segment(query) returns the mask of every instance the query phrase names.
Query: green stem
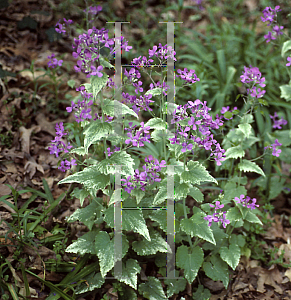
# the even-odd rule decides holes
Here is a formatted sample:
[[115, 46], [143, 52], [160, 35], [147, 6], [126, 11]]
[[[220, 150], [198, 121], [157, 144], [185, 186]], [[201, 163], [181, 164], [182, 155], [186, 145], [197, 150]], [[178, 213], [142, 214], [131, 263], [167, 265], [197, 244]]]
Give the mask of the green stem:
[[230, 236], [234, 229], [237, 222], [236, 220], [233, 226], [228, 226], [226, 230], [226, 234], [228, 234]]
[[[184, 216], [185, 220], [189, 219], [188, 218], [187, 216], [186, 205], [186, 199], [184, 196], [183, 201]], [[192, 241], [191, 242], [191, 237], [188, 235], [187, 235], [189, 243], [191, 248], [193, 248]]]

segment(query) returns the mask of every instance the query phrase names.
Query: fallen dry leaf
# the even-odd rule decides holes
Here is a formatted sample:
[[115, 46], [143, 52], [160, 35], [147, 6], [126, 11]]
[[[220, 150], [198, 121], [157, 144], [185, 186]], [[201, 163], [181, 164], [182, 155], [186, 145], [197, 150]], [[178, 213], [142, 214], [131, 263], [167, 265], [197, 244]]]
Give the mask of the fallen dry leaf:
[[266, 284], [271, 286], [274, 287], [275, 291], [280, 294], [284, 293], [283, 292], [282, 288], [276, 283], [282, 283], [283, 279], [283, 278], [277, 267], [273, 265], [269, 270], [263, 269], [261, 269], [261, 271], [259, 275], [257, 290], [259, 292], [263, 293], [266, 291], [264, 285]]
[[41, 127], [39, 126], [34, 126], [29, 129], [27, 129], [23, 126], [22, 125], [19, 129], [20, 135], [20, 139], [21, 143], [22, 151], [29, 154], [30, 152], [30, 136], [33, 131], [36, 133], [40, 131], [41, 129]]
[[24, 167], [25, 171], [24, 174], [30, 174], [30, 179], [32, 179], [32, 178], [36, 172], [36, 170], [37, 170], [43, 173], [44, 175], [44, 171], [42, 166], [37, 163], [36, 162], [33, 157], [30, 157], [28, 162], [27, 160], [27, 162]]

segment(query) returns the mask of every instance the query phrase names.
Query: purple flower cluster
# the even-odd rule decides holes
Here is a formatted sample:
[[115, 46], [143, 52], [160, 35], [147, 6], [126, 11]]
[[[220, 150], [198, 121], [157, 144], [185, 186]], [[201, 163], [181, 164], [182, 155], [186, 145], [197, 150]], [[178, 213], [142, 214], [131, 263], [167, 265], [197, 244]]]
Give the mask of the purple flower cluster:
[[[65, 153], [69, 153], [68, 149], [71, 149], [72, 147], [68, 141], [68, 145], [66, 145], [62, 139], [63, 135], [64, 136], [68, 134], [64, 132], [63, 122], [56, 124], [56, 135], [55, 139], [51, 141], [51, 145], [47, 149], [50, 150], [50, 154], [55, 154], [57, 158], [62, 150]], [[77, 165], [75, 158], [70, 161], [66, 160], [61, 162], [59, 169], [64, 172], [69, 169], [74, 165]]]
[[274, 143], [269, 146], [264, 147], [264, 149], [271, 149], [272, 151], [272, 155], [278, 157], [279, 157], [280, 152], [281, 154], [281, 149], [277, 149], [275, 148], [283, 145], [277, 141], [279, 140], [277, 138]]
[[289, 57], [287, 58], [288, 64], [287, 62], [286, 66], [290, 66], [291, 64], [291, 57]]
[[277, 112], [275, 112], [273, 117], [271, 114], [270, 117], [273, 121], [274, 122], [273, 127], [274, 128], [282, 129], [281, 125], [287, 125], [288, 122], [282, 118], [280, 120], [278, 115]]
[[204, 10], [204, 8], [201, 4], [203, 0], [191, 0], [196, 2], [196, 6], [197, 4], [200, 10]]
[[[219, 126], [223, 125], [222, 117], [216, 115], [216, 119], [212, 121], [212, 116], [208, 113], [211, 109], [206, 106], [206, 100], [203, 104], [198, 98], [194, 102], [190, 101], [186, 104], [184, 106], [180, 105], [175, 110], [173, 114], [172, 124], [178, 123], [178, 130], [176, 132], [174, 138], [169, 139], [171, 142], [171, 144], [180, 144], [181, 139], [178, 135], [183, 136], [183, 141], [182, 145], [183, 147], [181, 151], [184, 152], [193, 148], [193, 143], [195, 143], [206, 150], [211, 150], [212, 152], [209, 156], [213, 156], [218, 166], [221, 165], [221, 161], [225, 161], [225, 156], [222, 154], [226, 151], [221, 148], [220, 144], [214, 139], [211, 133], [210, 129], [219, 129]], [[188, 123], [189, 126], [184, 127], [183, 129], [179, 122], [187, 118], [188, 118], [187, 110], [188, 108], [191, 110], [192, 114]], [[194, 132], [195, 130], [195, 135], [191, 135], [189, 138], [190, 126]], [[199, 130], [201, 137], [197, 137], [196, 132]], [[178, 110], [181, 110], [180, 115], [177, 115]], [[215, 146], [215, 149], [212, 149], [212, 146]]]
[[70, 20], [66, 20], [64, 17], [63, 19], [64, 23], [60, 23], [60, 19], [55, 26], [56, 33], [57, 32], [63, 34], [65, 34], [67, 29], [66, 27], [73, 23], [73, 21], [69, 19]]
[[138, 113], [141, 109], [145, 110], [152, 111], [152, 110], [149, 106], [150, 103], [155, 101], [149, 100], [152, 98], [152, 94], [146, 95], [142, 95], [138, 98], [134, 95], [129, 95], [128, 93], [124, 93], [123, 91], [122, 96], [123, 98], [121, 102], [123, 103], [132, 104], [132, 108], [134, 111], [134, 112], [138, 114]]
[[137, 126], [137, 125], [132, 126], [133, 122], [129, 122], [129, 128], [125, 128], [125, 130], [129, 131], [131, 131], [127, 133], [127, 137], [128, 135], [129, 139], [125, 140], [125, 144], [129, 144], [132, 143], [134, 147], [135, 146], [139, 147], [144, 146], [143, 142], [150, 142], [149, 139], [151, 137], [149, 134], [142, 137], [143, 133], [149, 133], [150, 126], [144, 127], [144, 122], [141, 122], [141, 128], [135, 132], [135, 135], [132, 134], [132, 133]]
[[[108, 153], [108, 157], [109, 157], [115, 152], [119, 151], [120, 149], [120, 147], [113, 146], [115, 147], [113, 148], [115, 148], [113, 152], [110, 151], [110, 147], [107, 148]], [[104, 152], [105, 154], [105, 151]]]
[[[236, 197], [234, 198], [237, 202], [238, 203], [242, 204], [243, 207], [251, 208], [251, 210], [256, 209], [254, 208], [258, 207], [260, 206], [256, 204], [256, 198], [251, 199], [249, 196], [246, 196], [245, 200], [244, 197], [245, 197], [242, 193], [240, 196], [240, 198]], [[249, 203], [250, 199], [252, 202], [253, 203]]]
[[146, 156], [145, 160], [146, 164], [142, 167], [144, 171], [140, 173], [138, 169], [135, 170], [135, 174], [134, 177], [133, 182], [129, 181], [131, 180], [131, 176], [128, 176], [127, 179], [122, 179], [120, 180], [124, 182], [121, 186], [125, 187], [124, 190], [130, 194], [133, 189], [138, 188], [136, 184], [134, 188], [133, 186], [134, 182], [139, 183], [141, 187], [140, 187], [142, 191], [145, 191], [145, 187], [154, 183], [155, 182], [160, 182], [161, 180], [158, 175], [157, 173], [160, 172], [162, 167], [166, 167], [166, 163], [164, 159], [159, 163], [158, 159], [154, 159], [152, 155], [149, 155], [148, 158]]
[[48, 67], [50, 68], [54, 68], [58, 66], [62, 66], [63, 60], [58, 60], [55, 58], [55, 54], [53, 52], [50, 57], [49, 55], [48, 58], [49, 59], [51, 60], [48, 63]]
[[83, 100], [78, 100], [77, 104], [72, 101], [71, 102], [71, 107], [68, 107], [66, 108], [67, 112], [71, 112], [73, 111], [77, 112], [75, 114], [76, 121], [79, 123], [87, 119], [91, 119], [92, 117], [90, 113], [91, 113], [91, 108], [89, 107], [93, 104], [93, 100], [88, 100], [93, 97], [93, 94], [86, 91], [84, 86], [82, 86], [78, 88], [77, 87], [76, 91], [80, 92], [83, 98]]
[[226, 225], [230, 223], [231, 222], [227, 219], [226, 218], [226, 211], [224, 212], [217, 212], [217, 210], [222, 209], [224, 206], [224, 204], [220, 204], [220, 201], [216, 201], [215, 204], [216, 205], [210, 204], [209, 203], [210, 207], [214, 208], [215, 212], [211, 215], [207, 215], [207, 216], [203, 218], [209, 222], [208, 226], [210, 227], [212, 224], [212, 222], [222, 222], [223, 227], [226, 228]]
[[[195, 73], [195, 70], [192, 69], [188, 72], [187, 68], [184, 68], [184, 71], [183, 71], [180, 69], [177, 70], [178, 73], [182, 75], [177, 75], [175, 76], [179, 77], [189, 83], [194, 83], [198, 81], [200, 81], [200, 80]], [[193, 79], [192, 77], [193, 75]]]
[[[270, 118], [274, 121], [273, 128], [282, 129], [281, 125], [286, 125], [288, 122], [282, 118], [280, 120], [278, 115], [276, 111], [274, 114], [274, 116], [270, 115]], [[272, 151], [272, 155], [278, 157], [279, 157], [280, 153], [281, 153], [281, 149], [278, 149], [276, 148], [283, 145], [277, 141], [279, 140], [277, 138], [274, 143], [269, 146], [264, 147], [264, 149], [271, 149]]]
[[[76, 51], [72, 54], [74, 58], [81, 58], [77, 61], [77, 65], [74, 67], [76, 72], [83, 72], [87, 74], [87, 78], [97, 75], [98, 77], [102, 77], [104, 75], [100, 72], [103, 70], [103, 66], [96, 67], [94, 64], [99, 58], [99, 51], [101, 43], [104, 44], [104, 47], [110, 48], [111, 52], [114, 53], [114, 48], [110, 46], [114, 45], [114, 39], [109, 39], [108, 35], [108, 31], [103, 28], [99, 30], [94, 27], [88, 30], [88, 32], [80, 35], [78, 39], [74, 38], [74, 43], [73, 48]], [[133, 47], [127, 45], [127, 41], [121, 36], [121, 48], [127, 51]]]
[[[275, 19], [276, 15], [277, 17], [277, 12], [282, 11], [278, 8], [280, 8], [280, 6], [276, 6], [274, 10], [270, 7], [266, 7], [263, 11], [264, 17], [261, 17], [261, 20], [264, 22], [268, 21], [270, 23], [266, 25], [269, 26], [274, 22], [276, 22]], [[284, 27], [282, 26], [275, 25], [272, 30], [273, 31], [269, 31], [267, 35], [264, 35], [264, 39], [265, 38], [267, 43], [271, 41], [272, 40], [276, 40], [276, 37], [283, 34], [281, 31]]]
[[254, 85], [257, 84], [262, 87], [263, 87], [267, 86], [263, 83], [265, 81], [265, 77], [261, 78], [261, 73], [257, 67], [252, 67], [250, 64], [250, 68], [247, 68], [245, 65], [243, 75], [240, 76], [241, 80], [241, 82], [245, 83], [249, 83], [253, 82], [253, 85], [252, 89], [247, 89], [247, 93], [251, 95], [253, 97], [260, 98], [264, 95], [266, 91], [256, 87]]
[[163, 47], [161, 43], [159, 43], [159, 46], [154, 45], [152, 50], [149, 49], [149, 58], [155, 56], [162, 61], [163, 60], [168, 58], [169, 57], [176, 61], [176, 58], [174, 57], [176, 53], [172, 48], [171, 46], [167, 46], [167, 44], [164, 46]]
[[93, 14], [97, 15], [101, 10], [102, 12], [102, 6], [98, 5], [100, 6], [93, 6], [95, 7], [91, 6], [87, 8], [89, 9], [85, 9], [84, 12], [87, 13], [87, 12]]

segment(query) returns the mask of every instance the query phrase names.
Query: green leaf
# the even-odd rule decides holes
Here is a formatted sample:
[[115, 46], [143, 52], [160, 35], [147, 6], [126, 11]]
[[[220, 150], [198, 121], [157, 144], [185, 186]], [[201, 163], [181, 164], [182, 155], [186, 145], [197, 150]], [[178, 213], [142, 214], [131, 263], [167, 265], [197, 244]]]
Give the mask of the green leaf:
[[190, 191], [190, 186], [192, 186], [188, 184], [184, 182], [185, 183], [179, 183], [175, 184], [175, 198], [178, 199], [184, 198], [188, 195]]
[[147, 91], [145, 94], [146, 95], [152, 94], [153, 97], [157, 95], [160, 95], [162, 92], [162, 88], [154, 88], [152, 89]]
[[243, 132], [244, 136], [247, 138], [249, 138], [252, 132], [251, 133], [252, 127], [250, 124], [245, 123], [243, 124], [239, 124], [238, 127], [241, 132]]
[[95, 76], [91, 76], [90, 78], [90, 82], [92, 87], [93, 96], [94, 100], [95, 100], [98, 94], [102, 89], [102, 88], [106, 86], [109, 76], [106, 74], [104, 72], [102, 77]]
[[169, 102], [165, 102], [162, 108], [162, 112], [165, 114], [169, 113], [170, 114], [172, 115], [174, 111], [178, 106], [176, 103]]
[[238, 234], [232, 234], [230, 240], [229, 239], [230, 244], [234, 244], [239, 246], [240, 248], [244, 247], [244, 246], [246, 242], [246, 237], [240, 234], [236, 235]]
[[265, 176], [265, 175], [263, 171], [256, 163], [246, 160], [243, 159], [241, 163], [238, 164], [239, 171], [240, 170], [246, 172], [254, 172], [259, 174], [263, 176]]
[[[165, 232], [166, 234], [167, 230], [167, 210], [157, 209], [152, 212], [152, 213], [149, 217], [151, 220], [157, 222], [159, 224], [159, 228]], [[175, 224], [177, 227], [177, 220], [175, 220]]]
[[239, 209], [238, 207], [232, 207], [229, 209], [228, 210], [226, 214], [226, 219], [230, 220], [230, 222], [234, 221], [238, 221], [238, 220], [242, 219], [242, 214]]
[[192, 298], [194, 299], [205, 300], [209, 300], [211, 296], [211, 292], [207, 289], [204, 289], [204, 286], [200, 284], [199, 285], [197, 290], [194, 294], [193, 292]]
[[[225, 185], [224, 190], [224, 195], [225, 195], [224, 199], [227, 201], [231, 201], [236, 197], [239, 195], [243, 194], [246, 195], [247, 193], [247, 191], [245, 187], [243, 186], [238, 186], [237, 183], [233, 182], [229, 182]], [[241, 180], [240, 184], [244, 185], [247, 184], [242, 181], [244, 180]]]
[[143, 283], [139, 284], [138, 291], [141, 294], [147, 299], [154, 300], [167, 300], [168, 298], [164, 293], [162, 285], [160, 280], [157, 278], [151, 276], [147, 276], [148, 280], [146, 283]]
[[229, 248], [225, 247], [221, 247], [219, 251], [221, 257], [234, 271], [239, 263], [241, 254], [240, 248], [238, 245], [234, 244], [230, 244]]
[[[141, 256], [148, 255], [152, 255], [157, 253], [158, 251], [162, 253], [166, 253], [168, 252], [168, 248], [167, 243], [163, 238], [158, 232], [151, 228], [150, 229], [150, 241], [144, 240], [144, 239], [140, 241], [135, 241], [132, 243], [132, 247], [135, 252], [139, 255]], [[170, 253], [171, 253], [171, 249], [169, 248]]]
[[153, 205], [157, 205], [160, 204], [165, 201], [165, 198], [166, 200], [168, 196], [167, 195], [167, 187], [165, 186], [160, 186], [158, 192], [155, 197], [154, 200]]
[[191, 189], [190, 187], [190, 190], [188, 194], [189, 195], [194, 198], [197, 202], [201, 202], [200, 203], [204, 201], [204, 194], [197, 188], [196, 187], [192, 187]]
[[263, 225], [259, 218], [253, 213], [251, 211], [247, 211], [249, 212], [246, 214], [245, 220], [251, 223], [257, 223], [261, 225]]
[[83, 206], [84, 201], [87, 196], [89, 196], [89, 192], [88, 192], [84, 189], [80, 189], [76, 187], [71, 194], [74, 197], [80, 200], [80, 205]]
[[196, 213], [189, 219], [182, 219], [180, 225], [180, 229], [182, 230], [192, 237], [197, 236], [215, 245], [216, 245], [216, 242], [214, 238], [213, 233], [212, 231], [208, 225], [208, 221], [203, 219], [205, 218], [206, 214], [202, 212], [200, 213]]
[[280, 97], [285, 99], [286, 101], [290, 101], [291, 99], [291, 86], [289, 85], [283, 85], [279, 86], [279, 87], [281, 91], [281, 95]]
[[[114, 254], [115, 256], [115, 252], [114, 237], [111, 241], [109, 235], [106, 231], [100, 231], [95, 238], [95, 247], [96, 253], [99, 259], [100, 267], [100, 269], [102, 277], [105, 277], [108, 272], [113, 268], [116, 260], [115, 259]], [[129, 243], [126, 237], [127, 236], [122, 235], [122, 258], [125, 256], [129, 248]]]
[[[131, 230], [142, 235], [149, 241], [151, 240], [149, 233], [142, 211], [137, 209], [138, 210], [122, 210], [122, 230], [131, 231]], [[112, 228], [114, 228], [114, 206], [110, 206], [104, 213], [104, 221]]]
[[134, 170], [133, 165], [134, 167], [134, 161], [130, 155], [125, 151], [117, 151], [111, 156], [107, 159], [105, 159], [98, 163], [96, 167], [97, 170], [106, 175], [110, 174], [114, 174], [117, 172], [115, 164], [116, 165], [121, 165], [121, 170], [119, 174], [128, 176], [129, 175], [134, 175]]
[[131, 191], [131, 195], [136, 197], [136, 201], [138, 205], [142, 199], [143, 199], [146, 194], [145, 192], [140, 189], [135, 189]]
[[79, 286], [77, 286], [75, 290], [76, 294], [80, 294], [89, 292], [102, 287], [102, 286], [105, 282], [105, 279], [102, 277], [100, 272], [98, 273], [97, 273], [94, 272], [89, 275], [83, 278], [86, 282], [85, 284], [84, 282]]
[[75, 87], [76, 81], [72, 79], [70, 80], [68, 80], [67, 83], [69, 87], [73, 89]]
[[196, 246], [193, 250], [188, 247], [184, 245], [183, 245], [179, 247], [178, 247], [176, 255], [176, 263], [179, 268], [184, 269], [184, 275], [187, 280], [190, 284], [193, 282], [196, 277], [199, 270], [203, 262], [204, 256], [203, 250], [200, 247]]
[[291, 51], [291, 40], [287, 40], [289, 41], [284, 42], [282, 47], [281, 54], [282, 58], [284, 58], [286, 51], [287, 53], [290, 49]]
[[235, 159], [240, 157], [241, 158], [245, 156], [245, 151], [243, 150], [242, 149], [240, 145], [234, 147], [232, 147], [226, 150], [227, 151], [223, 154], [226, 156], [226, 159], [233, 158]]
[[96, 231], [89, 231], [82, 236], [78, 238], [78, 240], [69, 245], [66, 249], [66, 252], [79, 254], [82, 255], [87, 254], [85, 253], [96, 254], [94, 243], [95, 238], [97, 233]]
[[67, 222], [71, 223], [78, 220], [88, 227], [90, 231], [91, 231], [96, 219], [101, 217], [100, 212], [101, 214], [101, 208], [103, 208], [102, 203], [102, 199], [98, 197], [100, 204], [96, 201], [94, 201], [90, 204], [84, 208], [78, 209], [68, 218]]
[[112, 117], [114, 117], [114, 110], [115, 104], [122, 112], [122, 116], [127, 115], [125, 114], [132, 115], [137, 118], [138, 118], [138, 114], [131, 109], [126, 105], [116, 100], [104, 99], [103, 102], [103, 113]]
[[184, 171], [181, 175], [181, 178], [186, 182], [190, 182], [193, 184], [198, 184], [198, 185], [202, 182], [215, 182], [217, 185], [218, 183], [215, 178], [212, 177], [203, 165], [196, 161], [189, 161], [187, 165], [188, 171]]
[[210, 259], [210, 262], [204, 262], [202, 267], [206, 275], [210, 278], [215, 281], [219, 281], [219, 280], [223, 282], [225, 288], [227, 289], [227, 288], [229, 281], [229, 275], [228, 266], [221, 258], [216, 255], [212, 255]]
[[230, 112], [228, 111], [224, 113], [224, 118], [229, 119], [234, 115]]
[[96, 171], [96, 166], [92, 166], [84, 169], [84, 170], [71, 175], [61, 180], [58, 184], [69, 183], [75, 182], [78, 183], [82, 184], [88, 191], [91, 195], [96, 196], [97, 191], [100, 189], [105, 189], [106, 186], [110, 184], [110, 175], [106, 175], [102, 174], [97, 170]]
[[147, 121], [144, 126], [144, 127], [149, 126], [152, 128], [150, 129], [159, 129], [163, 130], [166, 129], [167, 123], [160, 118], [159, 118], [155, 117], [157, 118], [152, 118]]
[[103, 124], [99, 119], [95, 121], [90, 123], [88, 127], [84, 130], [85, 139], [84, 140], [84, 147], [86, 152], [84, 153], [88, 154], [88, 150], [90, 146], [91, 145], [103, 139], [103, 138], [108, 136], [113, 130], [112, 125], [107, 122], [103, 122]]
[[86, 151], [84, 147], [80, 147], [70, 150], [70, 153], [76, 153], [76, 154], [84, 156], [86, 153]]
[[109, 69], [114, 68], [115, 68], [105, 57], [105, 60], [103, 56], [99, 54], [99, 59], [98, 59], [101, 65], [105, 68], [111, 68]]
[[183, 278], [184, 279], [164, 279], [164, 282], [167, 286], [167, 295], [168, 299], [175, 294], [177, 294], [177, 295], [185, 290], [187, 281]]
[[141, 270], [141, 268], [137, 260], [132, 259], [128, 259], [126, 262], [126, 266], [123, 262], [122, 265], [123, 265], [122, 270], [122, 274], [121, 278], [120, 275], [113, 275], [121, 282], [123, 282], [131, 287], [136, 290], [137, 288], [137, 274], [139, 274]]

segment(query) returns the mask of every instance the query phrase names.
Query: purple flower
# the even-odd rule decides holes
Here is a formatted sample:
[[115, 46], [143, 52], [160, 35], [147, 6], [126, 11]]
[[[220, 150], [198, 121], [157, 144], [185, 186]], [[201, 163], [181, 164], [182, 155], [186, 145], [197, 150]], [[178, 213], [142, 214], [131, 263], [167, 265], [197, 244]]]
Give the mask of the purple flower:
[[283, 145], [277, 141], [279, 140], [277, 138], [274, 143], [269, 146], [264, 147], [264, 149], [272, 149], [272, 155], [278, 157], [279, 157], [280, 152], [281, 154], [281, 149], [277, 149], [275, 148]]
[[265, 38], [267, 43], [271, 41], [272, 40], [276, 40], [276, 36], [275, 38], [272, 34], [273, 33], [269, 31], [267, 35], [264, 35], [264, 39]]
[[[74, 38], [74, 42], [73, 47], [74, 51], [72, 54], [74, 58], [78, 59], [77, 63], [74, 67], [76, 72], [83, 72], [87, 74], [87, 78], [97, 75], [98, 77], [102, 77], [103, 75], [101, 72], [104, 68], [101, 66], [96, 67], [95, 65], [99, 58], [99, 53], [100, 45], [104, 43], [104, 47], [110, 48], [111, 52], [109, 53], [114, 53], [114, 48], [111, 46], [114, 45], [114, 39], [109, 39], [108, 35], [108, 31], [103, 28], [99, 30], [94, 27], [79, 36], [78, 39]], [[122, 36], [121, 38], [122, 44], [122, 48], [126, 51], [132, 47], [126, 45], [128, 44]]]
[[204, 8], [201, 4], [203, 0], [191, 0], [196, 2], [196, 5], [199, 5], [199, 9], [202, 10], [204, 10]]
[[284, 34], [279, 30], [281, 30], [285, 27], [281, 26], [280, 27], [277, 25], [276, 24], [273, 28], [273, 32], [277, 33], [276, 34], [276, 36]]
[[269, 25], [268, 23], [267, 26], [270, 26], [274, 20], [275, 16], [276, 18], [276, 14], [278, 11], [282, 11], [278, 8], [280, 8], [280, 6], [276, 6], [275, 9], [273, 9], [270, 7], [266, 7], [263, 11], [264, 17], [261, 17], [261, 20], [264, 22], [269, 21]]
[[291, 57], [289, 57], [287, 58], [288, 64], [287, 62], [286, 66], [290, 66], [291, 64]]
[[58, 60], [55, 58], [55, 54], [53, 52], [50, 57], [49, 55], [48, 58], [51, 60], [48, 63], [48, 67], [50, 68], [54, 68], [58, 66], [62, 66], [63, 60]]
[[282, 118], [280, 120], [278, 115], [277, 112], [275, 112], [273, 117], [271, 114], [270, 117], [273, 121], [274, 123], [273, 128], [275, 128], [282, 129], [281, 125], [287, 125], [288, 122]]
[[[172, 124], [178, 123], [178, 127], [174, 138], [170, 138], [171, 144], [180, 144], [180, 138], [178, 138], [179, 135], [186, 139], [182, 144], [183, 148], [183, 152], [192, 149], [193, 142], [204, 148], [206, 150], [211, 150], [212, 152], [209, 156], [213, 156], [217, 164], [217, 165], [221, 165], [221, 161], [225, 161], [225, 156], [222, 154], [226, 151], [221, 148], [219, 144], [213, 137], [211, 133], [210, 129], [219, 129], [219, 126], [223, 125], [221, 118], [217, 115], [215, 120], [212, 120], [212, 116], [208, 113], [211, 109], [207, 107], [206, 102], [202, 103], [198, 98], [194, 102], [190, 101], [183, 106], [181, 105], [176, 108], [173, 114]], [[187, 109], [191, 110], [192, 114], [188, 123], [189, 126], [181, 126], [179, 122], [186, 118], [189, 118], [187, 113]], [[196, 132], [195, 135], [191, 135], [191, 138], [187, 132], [191, 128]], [[196, 135], [198, 130], [204, 137], [202, 138]], [[212, 146], [216, 146], [213, 151]]]
[[[115, 147], [113, 148], [115, 148], [113, 152], [110, 152], [110, 147], [107, 148], [108, 153], [108, 157], [109, 157], [115, 152], [119, 151], [120, 149], [120, 147], [113, 146]], [[105, 151], [104, 152], [105, 154]]]
[[[164, 46], [163, 47], [161, 43], [159, 43], [159, 46], [154, 45], [152, 50], [149, 50], [149, 57], [151, 57], [155, 56], [160, 59], [163, 60], [169, 58], [167, 57], [171, 57], [175, 62], [176, 60], [176, 58], [174, 56], [176, 53], [172, 48], [171, 46], [167, 46], [167, 44]], [[169, 51], [169, 55], [165, 55], [168, 53]]]
[[251, 96], [256, 98], [260, 98], [264, 95], [266, 91], [256, 87], [252, 87], [254, 88], [252, 90], [248, 89], [247, 88], [247, 93], [251, 95]]
[[[260, 206], [256, 204], [256, 198], [251, 199], [249, 196], [246, 196], [245, 200], [244, 197], [245, 197], [242, 193], [240, 196], [240, 198], [236, 197], [234, 198], [237, 202], [238, 204], [242, 204], [243, 207], [251, 208], [251, 210], [256, 209], [254, 208], [258, 207]], [[252, 202], [253, 203], [249, 203], [250, 199]]]
[[60, 168], [59, 166], [58, 169], [59, 169], [63, 172], [65, 172], [67, 170], [71, 169], [72, 166], [77, 165], [75, 162], [77, 161], [74, 159], [73, 159], [70, 161], [66, 160], [61, 162]]
[[212, 222], [222, 222], [223, 227], [226, 228], [226, 225], [230, 223], [231, 222], [227, 219], [226, 218], [226, 212], [218, 212], [216, 211], [224, 207], [224, 205], [219, 203], [221, 202], [216, 200], [215, 205], [211, 204], [209, 204], [210, 206], [211, 207], [215, 209], [215, 211], [212, 215], [208, 215], [205, 217], [203, 218], [209, 222], [208, 224], [209, 228], [212, 224]]
[[88, 99], [92, 99], [93, 95], [92, 93], [89, 93], [86, 91], [84, 86], [80, 86], [80, 87], [75, 90], [78, 91], [79, 91], [84, 99], [81, 102], [80, 98], [77, 103], [73, 103], [75, 102], [71, 101], [71, 107], [67, 107], [66, 110], [69, 112], [75, 111], [75, 117], [77, 122], [79, 123], [87, 119], [91, 119], [92, 118], [91, 113], [91, 108], [89, 107], [93, 105], [93, 101]]
[[249, 83], [254, 82], [255, 84], [259, 84], [261, 87], [265, 87], [266, 86], [263, 82], [265, 81], [265, 77], [261, 78], [261, 73], [257, 67], [252, 67], [250, 64], [250, 68], [246, 68], [248, 67], [244, 66], [244, 71], [243, 75], [240, 76], [241, 80], [241, 82], [245, 83]]
[[[187, 68], [184, 68], [184, 71], [181, 71], [181, 69], [178, 69], [177, 72], [182, 75], [177, 75], [175, 76], [179, 77], [184, 80], [188, 82], [189, 83], [194, 83], [198, 81], [200, 81], [200, 80], [195, 73], [195, 72], [196, 71], [191, 69], [187, 74]], [[192, 77], [193, 75], [193, 79]]]
[[93, 14], [98, 14], [98, 12], [102, 11], [102, 6], [98, 5], [100, 6], [94, 6], [94, 7], [92, 6], [88, 7], [89, 8], [84, 10], [85, 14], [87, 12]]
[[[160, 172], [162, 167], [166, 167], [166, 161], [162, 159], [161, 163], [156, 159], [154, 159], [152, 155], [147, 156], [145, 159], [146, 164], [142, 167], [144, 171], [143, 172], [139, 172], [138, 168], [137, 170], [136, 168], [133, 182], [140, 185], [140, 190], [145, 191], [146, 186], [153, 184], [155, 182], [159, 182], [162, 180], [160, 179], [157, 173]], [[121, 186], [125, 187], [125, 191], [126, 191], [130, 194], [132, 189], [137, 188], [136, 184], [134, 188], [132, 182], [130, 182], [131, 178], [132, 177], [128, 175], [127, 180], [123, 179], [120, 180], [126, 182]]]
[[136, 126], [136, 125], [132, 127], [131, 128], [132, 122], [129, 122], [129, 124], [130, 128], [125, 128], [125, 130], [130, 131], [132, 131], [127, 133], [127, 136], [130, 137], [129, 139], [125, 140], [125, 144], [129, 144], [132, 143], [134, 147], [135, 146], [139, 147], [144, 146], [143, 141], [149, 142], [150, 144], [149, 138], [152, 136], [148, 135], [142, 136], [143, 133], [149, 133], [150, 126], [144, 127], [144, 122], [141, 122], [141, 126], [140, 130], [136, 131], [135, 135], [132, 134], [133, 130]]
[[63, 34], [67, 33], [66, 32], [66, 26], [68, 26], [74, 22], [71, 20], [67, 20], [64, 18], [63, 17], [64, 24], [61, 24], [60, 21], [60, 19], [55, 26], [56, 33], [57, 32]]
[[[72, 147], [69, 142], [67, 146], [62, 139], [63, 136], [68, 135], [64, 131], [63, 121], [62, 123], [56, 124], [55, 130], [56, 128], [56, 136], [51, 142], [47, 149], [50, 150], [50, 154], [55, 154], [57, 158], [58, 157], [60, 152], [68, 153]], [[72, 167], [70, 166], [76, 165], [75, 161], [77, 160], [73, 159], [69, 162], [68, 160], [62, 161], [60, 166], [59, 169], [64, 172], [69, 169]]]
[[216, 201], [215, 204], [216, 205], [210, 204], [209, 203], [210, 207], [215, 208], [215, 210], [216, 210], [220, 209], [224, 207], [224, 204], [220, 204], [220, 201]]

